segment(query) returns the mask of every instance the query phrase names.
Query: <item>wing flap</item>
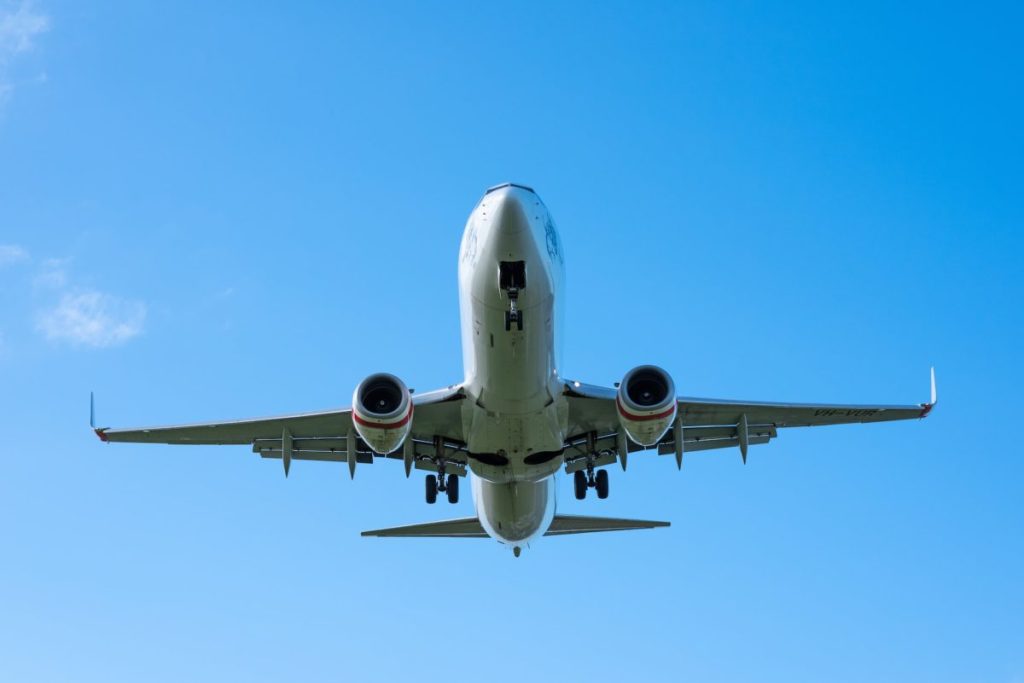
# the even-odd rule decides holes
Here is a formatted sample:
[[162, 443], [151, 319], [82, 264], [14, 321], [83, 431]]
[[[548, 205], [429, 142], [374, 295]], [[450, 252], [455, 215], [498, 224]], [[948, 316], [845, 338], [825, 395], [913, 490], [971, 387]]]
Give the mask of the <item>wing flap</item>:
[[[738, 437], [719, 437], [696, 440], [692, 440], [684, 437], [684, 452], [689, 453], [699, 451], [723, 448], [738, 448], [740, 444]], [[769, 443], [772, 437], [766, 434], [750, 434], [747, 445], [763, 445]], [[670, 440], [657, 444], [658, 455], [674, 454], [674, 441]]]
[[[684, 452], [693, 452], [725, 448], [739, 448], [737, 425], [713, 425], [686, 427], [684, 431]], [[592, 461], [594, 466], [599, 467], [614, 463], [617, 458], [617, 433], [599, 435], [593, 442], [599, 455]], [[565, 472], [570, 474], [587, 467], [585, 439], [578, 438], [570, 440], [573, 451], [567, 451]], [[765, 445], [778, 436], [774, 425], [764, 424], [751, 424], [748, 428], [749, 437], [748, 445]], [[657, 446], [658, 455], [674, 454], [674, 441], [671, 429]], [[626, 446], [630, 452], [642, 451], [646, 449], [630, 441]]]
[[[292, 450], [291, 460], [299, 460], [329, 462], [347, 462], [347, 454], [344, 450], [337, 451]], [[282, 451], [279, 446], [275, 449], [263, 449], [256, 451], [263, 459], [282, 459]], [[372, 464], [374, 460], [374, 454], [363, 452], [357, 452], [356, 459], [357, 464]]]

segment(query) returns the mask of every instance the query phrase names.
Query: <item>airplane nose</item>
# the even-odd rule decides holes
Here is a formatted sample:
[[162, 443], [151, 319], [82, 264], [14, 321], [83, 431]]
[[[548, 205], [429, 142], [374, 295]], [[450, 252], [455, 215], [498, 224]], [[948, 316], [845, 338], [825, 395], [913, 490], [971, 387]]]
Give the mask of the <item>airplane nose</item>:
[[493, 199], [494, 205], [492, 209], [494, 224], [499, 234], [510, 236], [529, 230], [529, 222], [523, 200], [512, 187], [508, 190], [499, 192]]

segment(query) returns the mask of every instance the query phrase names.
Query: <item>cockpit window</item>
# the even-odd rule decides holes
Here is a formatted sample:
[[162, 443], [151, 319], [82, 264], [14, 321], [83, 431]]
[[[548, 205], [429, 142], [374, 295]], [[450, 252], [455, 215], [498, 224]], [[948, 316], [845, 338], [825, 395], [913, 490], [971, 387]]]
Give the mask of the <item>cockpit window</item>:
[[491, 187], [486, 190], [485, 195], [500, 189], [508, 187], [513, 187], [525, 190], [532, 193], [536, 194], [533, 188], [523, 185], [515, 183], [508, 182], [497, 185]]

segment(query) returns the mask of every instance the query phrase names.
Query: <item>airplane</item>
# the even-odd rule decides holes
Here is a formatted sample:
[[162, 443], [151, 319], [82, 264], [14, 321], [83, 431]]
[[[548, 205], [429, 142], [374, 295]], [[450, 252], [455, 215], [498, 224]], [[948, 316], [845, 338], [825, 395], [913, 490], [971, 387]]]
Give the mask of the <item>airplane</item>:
[[593, 488], [599, 500], [609, 497], [609, 466], [617, 462], [625, 472], [629, 454], [653, 449], [660, 455], [672, 454], [681, 470], [685, 453], [737, 447], [745, 464], [749, 447], [770, 443], [783, 428], [926, 418], [936, 403], [935, 374], [932, 368], [930, 402], [911, 405], [842, 405], [754, 402], [677, 396], [671, 375], [653, 364], [631, 368], [613, 388], [564, 379], [560, 372], [560, 331], [563, 312], [564, 250], [552, 217], [536, 192], [523, 184], [505, 183], [487, 189], [468, 218], [459, 249], [458, 274], [464, 378], [458, 383], [426, 393], [413, 393], [400, 378], [388, 373], [373, 373], [356, 386], [350, 408], [264, 418], [133, 429], [96, 428], [91, 406], [91, 425], [101, 441], [197, 445], [228, 444], [249, 445], [260, 457], [281, 460], [286, 478], [295, 460], [345, 462], [353, 479], [358, 466], [386, 459], [402, 460], [407, 478], [413, 468], [425, 471], [425, 500], [433, 505], [442, 492], [450, 503], [459, 502], [460, 480], [469, 475], [476, 516], [365, 531], [362, 536], [491, 538], [511, 548], [518, 558], [522, 548], [541, 536], [666, 527], [669, 522], [557, 514], [555, 476], [562, 471], [573, 477], [574, 496], [582, 501]]

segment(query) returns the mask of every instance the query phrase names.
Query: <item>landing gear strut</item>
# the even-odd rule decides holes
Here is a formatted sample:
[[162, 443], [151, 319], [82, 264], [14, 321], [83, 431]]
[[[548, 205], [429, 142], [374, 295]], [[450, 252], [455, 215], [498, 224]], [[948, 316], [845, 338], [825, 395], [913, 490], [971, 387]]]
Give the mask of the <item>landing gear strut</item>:
[[509, 309], [505, 314], [505, 330], [510, 331], [513, 323], [515, 323], [518, 331], [523, 331], [523, 311], [518, 309], [518, 298], [519, 290], [514, 287], [510, 287], [507, 291], [509, 299]]
[[518, 298], [522, 289], [526, 288], [526, 266], [525, 261], [512, 261], [508, 262], [502, 261], [499, 265], [499, 289], [505, 292], [508, 298], [508, 309], [505, 313], [505, 330], [510, 331], [514, 322], [518, 331], [523, 331], [523, 313], [518, 307]]
[[581, 500], [585, 499], [588, 488], [596, 488], [598, 499], [607, 499], [609, 491], [609, 476], [607, 470], [602, 469], [595, 472], [593, 464], [588, 463], [586, 470], [579, 470], [574, 473], [574, 491], [576, 499]]

